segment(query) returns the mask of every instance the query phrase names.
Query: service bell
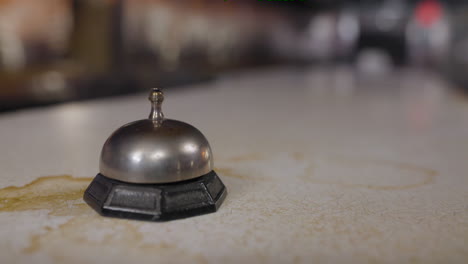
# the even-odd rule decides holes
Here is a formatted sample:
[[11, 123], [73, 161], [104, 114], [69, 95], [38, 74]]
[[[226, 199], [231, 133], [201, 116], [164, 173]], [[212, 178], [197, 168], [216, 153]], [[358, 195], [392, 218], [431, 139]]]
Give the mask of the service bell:
[[129, 123], [119, 128], [107, 139], [102, 149], [100, 160], [100, 172], [91, 183], [84, 194], [84, 200], [101, 215], [114, 217], [156, 221], [162, 221], [188, 217], [215, 212], [223, 201], [227, 193], [225, 187], [213, 169], [213, 155], [208, 141], [198, 129], [184, 122], [164, 118], [161, 108], [164, 96], [161, 90], [153, 89], [149, 96], [152, 106], [149, 118]]

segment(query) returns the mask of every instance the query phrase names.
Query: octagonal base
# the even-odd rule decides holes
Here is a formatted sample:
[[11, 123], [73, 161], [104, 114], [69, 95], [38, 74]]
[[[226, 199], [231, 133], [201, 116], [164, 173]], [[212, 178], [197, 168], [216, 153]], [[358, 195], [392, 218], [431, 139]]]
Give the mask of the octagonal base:
[[165, 184], [138, 184], [122, 182], [105, 177], [104, 175], [98, 174], [91, 183], [86, 190], [83, 197], [86, 203], [103, 216], [153, 221], [164, 221], [189, 217], [216, 212], [223, 201], [227, 193], [225, 186], [213, 170], [210, 173], [194, 179], [175, 183]]

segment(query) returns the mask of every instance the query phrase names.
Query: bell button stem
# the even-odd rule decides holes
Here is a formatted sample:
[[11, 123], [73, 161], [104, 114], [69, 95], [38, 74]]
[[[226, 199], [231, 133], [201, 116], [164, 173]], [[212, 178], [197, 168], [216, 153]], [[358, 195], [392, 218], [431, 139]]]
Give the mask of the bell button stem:
[[163, 92], [159, 89], [154, 87], [150, 93], [149, 98], [152, 106], [150, 116], [149, 114], [149, 119], [151, 119], [156, 125], [160, 125], [164, 119], [164, 115], [162, 111], [162, 103], [164, 100], [164, 96]]

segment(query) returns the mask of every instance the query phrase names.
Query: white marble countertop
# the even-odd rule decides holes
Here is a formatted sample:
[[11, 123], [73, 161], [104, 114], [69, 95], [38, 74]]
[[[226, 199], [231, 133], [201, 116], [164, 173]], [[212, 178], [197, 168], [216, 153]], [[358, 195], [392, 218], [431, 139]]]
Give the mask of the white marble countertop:
[[347, 68], [298, 70], [282, 68], [226, 76], [216, 81], [187, 89], [167, 89], [164, 110], [166, 117], [185, 121], [199, 128], [210, 141], [215, 157], [216, 170], [228, 188], [228, 197], [217, 213], [177, 221], [157, 223], [110, 219], [99, 216], [81, 200], [83, 191], [97, 172], [100, 148], [112, 131], [127, 122], [146, 117], [149, 110], [146, 94], [70, 104], [0, 115], [0, 263], [156, 263], [456, 263], [468, 263], [468, 100], [447, 88], [447, 84], [435, 75], [422, 72], [401, 72], [364, 82], [356, 80]]

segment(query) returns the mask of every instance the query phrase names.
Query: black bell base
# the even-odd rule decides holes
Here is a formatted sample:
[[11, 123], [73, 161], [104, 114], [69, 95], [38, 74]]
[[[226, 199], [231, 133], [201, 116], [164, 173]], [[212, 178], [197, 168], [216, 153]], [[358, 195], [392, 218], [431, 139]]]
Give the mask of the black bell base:
[[85, 191], [83, 198], [87, 204], [100, 214], [104, 216], [131, 219], [153, 221], [165, 221], [184, 218], [216, 212], [224, 200], [227, 194], [226, 188], [214, 171], [194, 179], [175, 183], [165, 184], [139, 184], [122, 182], [108, 178], [101, 174], [97, 175]]

